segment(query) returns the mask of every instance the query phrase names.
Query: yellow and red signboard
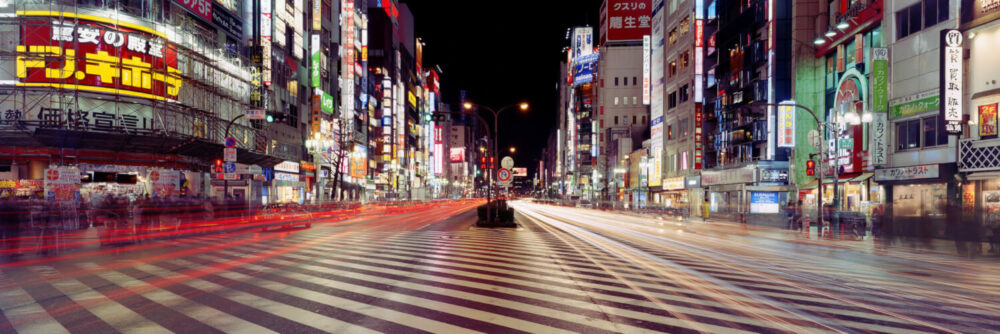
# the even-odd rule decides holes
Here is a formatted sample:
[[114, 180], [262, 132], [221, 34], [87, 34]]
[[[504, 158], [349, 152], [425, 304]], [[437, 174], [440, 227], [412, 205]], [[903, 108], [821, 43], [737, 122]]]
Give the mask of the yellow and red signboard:
[[979, 106], [980, 123], [980, 129], [979, 133], [981, 137], [993, 136], [997, 136], [998, 132], [997, 126], [998, 124], [998, 104], [994, 103], [995, 104], [983, 105]]
[[139, 26], [128, 27], [92, 20], [62, 20], [40, 19], [25, 21], [22, 25], [21, 44], [17, 45], [16, 70], [20, 86], [45, 86], [93, 91], [106, 93], [121, 94], [154, 99], [177, 99], [182, 81], [177, 65], [177, 49], [159, 34], [141, 30]]

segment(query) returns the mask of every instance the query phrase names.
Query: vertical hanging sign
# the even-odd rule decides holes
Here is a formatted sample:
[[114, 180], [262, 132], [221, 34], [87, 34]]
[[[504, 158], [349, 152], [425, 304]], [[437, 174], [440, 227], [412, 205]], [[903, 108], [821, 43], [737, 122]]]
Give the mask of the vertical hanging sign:
[[786, 101], [779, 104], [778, 111], [778, 147], [793, 148], [795, 147], [795, 110], [794, 101]]
[[872, 167], [879, 166], [884, 166], [888, 164], [888, 126], [888, 48], [871, 48], [872, 70], [872, 78], [871, 82], [872, 88], [871, 108], [873, 112], [873, 122], [871, 128], [871, 137], [870, 159]]
[[958, 30], [953, 29], [942, 31], [942, 50], [941, 59], [942, 65], [940, 89], [942, 98], [941, 111], [944, 117], [946, 131], [951, 134], [960, 134], [962, 131], [961, 123], [963, 111], [962, 106], [962, 92], [963, 76], [962, 72], [963, 56], [962, 46], [963, 38], [962, 33]]
[[643, 67], [642, 71], [643, 75], [643, 79], [642, 84], [643, 84], [642, 99], [643, 105], [650, 105], [650, 96], [651, 92], [650, 87], [650, 64], [651, 42], [651, 35], [643, 35]]

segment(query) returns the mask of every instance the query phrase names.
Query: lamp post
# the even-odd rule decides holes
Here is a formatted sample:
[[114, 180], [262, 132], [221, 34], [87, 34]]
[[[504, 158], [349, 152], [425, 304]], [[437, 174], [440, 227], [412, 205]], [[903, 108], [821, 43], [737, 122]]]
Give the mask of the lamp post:
[[[490, 111], [493, 115], [493, 121], [494, 128], [491, 148], [492, 156], [495, 160], [497, 156], [498, 123], [499, 114], [508, 109], [516, 107], [523, 112], [528, 110], [529, 106], [528, 102], [523, 102], [502, 107], [502, 108], [495, 110], [487, 106], [465, 102], [463, 105], [463, 109], [478, 116], [478, 113], [474, 113], [471, 111], [475, 108], [481, 108]], [[487, 208], [487, 219], [489, 223], [492, 223], [493, 219], [491, 208], [492, 192], [494, 185], [495, 174], [497, 171], [494, 164], [491, 163], [492, 167], [489, 172], [489, 184], [487, 192], [487, 197], [488, 201]]]

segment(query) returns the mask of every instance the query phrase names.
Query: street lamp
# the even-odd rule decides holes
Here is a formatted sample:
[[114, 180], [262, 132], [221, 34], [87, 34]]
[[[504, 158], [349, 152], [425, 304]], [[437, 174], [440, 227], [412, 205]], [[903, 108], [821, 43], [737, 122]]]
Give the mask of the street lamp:
[[516, 147], [512, 147], [514, 146], [510, 147], [509, 151], [511, 154], [515, 154], [516, 152]]
[[[527, 112], [530, 106], [527, 102], [521, 102], [517, 104], [508, 105], [496, 110], [484, 105], [474, 104], [471, 102], [464, 102], [463, 107], [466, 111], [471, 112], [478, 107], [490, 111], [493, 115], [494, 124], [493, 138], [491, 146], [492, 157], [496, 158], [498, 154], [497, 147], [497, 141], [499, 137], [498, 130], [498, 124], [499, 114], [506, 110], [517, 106], [522, 112]], [[496, 173], [495, 164], [489, 174], [489, 186], [487, 192], [488, 205], [487, 206], [488, 222], [492, 222], [493, 217], [492, 216], [489, 202], [491, 202], [492, 197], [491, 192], [494, 187], [494, 174]], [[478, 113], [472, 113], [474, 114], [478, 116]]]

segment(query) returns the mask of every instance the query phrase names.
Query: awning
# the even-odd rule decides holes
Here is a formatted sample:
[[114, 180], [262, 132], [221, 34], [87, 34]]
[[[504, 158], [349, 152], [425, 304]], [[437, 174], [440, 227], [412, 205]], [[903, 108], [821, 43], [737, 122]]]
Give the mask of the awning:
[[869, 172], [867, 173], [863, 173], [860, 175], [856, 177], [849, 180], [849, 182], [863, 182], [872, 177], [873, 177], [874, 173]]
[[967, 180], [971, 181], [982, 180], [990, 180], [1000, 178], [1000, 172], [977, 172], [975, 173], [971, 173], [967, 175]]

